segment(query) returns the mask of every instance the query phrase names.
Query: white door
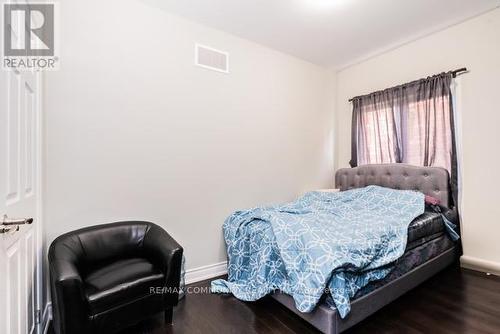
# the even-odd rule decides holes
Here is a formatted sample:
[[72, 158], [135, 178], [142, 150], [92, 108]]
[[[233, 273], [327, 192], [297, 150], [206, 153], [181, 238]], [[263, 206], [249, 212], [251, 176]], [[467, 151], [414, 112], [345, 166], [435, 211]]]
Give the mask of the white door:
[[[41, 145], [40, 99], [41, 74], [34, 72], [21, 72], [0, 70], [0, 333], [11, 334], [38, 333], [40, 329], [38, 325], [40, 314], [40, 309], [41, 247], [40, 205]], [[20, 225], [11, 225], [15, 217]], [[27, 218], [33, 218], [32, 224], [30, 222]]]

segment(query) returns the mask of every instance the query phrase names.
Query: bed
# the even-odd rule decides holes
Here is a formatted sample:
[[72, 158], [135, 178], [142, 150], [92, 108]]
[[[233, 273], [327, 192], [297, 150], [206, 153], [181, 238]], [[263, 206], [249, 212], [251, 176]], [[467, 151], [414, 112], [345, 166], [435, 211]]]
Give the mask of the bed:
[[[341, 318], [336, 309], [330, 307], [331, 303], [325, 297], [312, 312], [306, 313], [299, 312], [296, 308], [292, 297], [286, 294], [277, 292], [269, 296], [277, 301], [322, 332], [329, 334], [341, 333], [351, 327], [453, 263], [457, 261], [461, 253], [460, 242], [452, 241], [445, 231], [443, 225], [442, 216], [435, 212], [427, 211], [412, 221], [408, 229], [408, 240], [404, 254], [397, 262], [391, 273], [381, 280], [372, 282], [358, 292], [351, 301], [351, 311], [345, 318]], [[335, 176], [335, 186], [341, 191], [373, 185], [402, 190], [416, 190], [440, 200], [444, 215], [450, 220], [456, 222], [455, 211], [446, 209], [452, 204], [449, 176], [445, 169], [434, 167], [420, 167], [403, 164], [381, 164], [379, 165], [367, 165], [351, 168], [339, 169]]]

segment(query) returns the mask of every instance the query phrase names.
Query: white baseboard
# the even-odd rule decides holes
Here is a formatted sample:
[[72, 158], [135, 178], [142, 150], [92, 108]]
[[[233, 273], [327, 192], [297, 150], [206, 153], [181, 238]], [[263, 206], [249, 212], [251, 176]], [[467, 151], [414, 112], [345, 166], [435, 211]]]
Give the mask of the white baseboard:
[[489, 273], [500, 276], [500, 263], [482, 259], [477, 258], [469, 256], [464, 255], [460, 258], [461, 266], [465, 268], [479, 271]]
[[50, 321], [52, 318], [52, 309], [51, 302], [48, 302], [45, 307], [42, 317], [42, 322], [43, 334], [47, 334], [48, 329]]
[[201, 281], [222, 275], [227, 274], [227, 261], [217, 263], [200, 267], [187, 270], [185, 277], [186, 285], [189, 284]]

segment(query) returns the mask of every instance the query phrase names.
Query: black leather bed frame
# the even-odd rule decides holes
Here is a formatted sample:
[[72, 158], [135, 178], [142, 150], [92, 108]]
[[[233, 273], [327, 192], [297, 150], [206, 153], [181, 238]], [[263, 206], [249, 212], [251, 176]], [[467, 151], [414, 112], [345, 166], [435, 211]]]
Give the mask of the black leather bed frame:
[[[346, 318], [341, 319], [336, 310], [332, 309], [325, 303], [319, 304], [311, 313], [301, 313], [295, 307], [292, 297], [281, 293], [276, 293], [270, 296], [311, 324], [323, 333], [332, 334], [340, 333], [358, 323], [381, 308], [420, 284], [446, 267], [457, 261], [461, 251], [460, 245], [456, 243], [441, 253], [400, 276], [365, 295], [353, 300], [351, 304], [351, 311]], [[341, 191], [371, 185], [377, 185], [397, 189], [416, 190], [440, 200], [442, 206], [449, 207], [451, 202], [451, 195], [448, 172], [444, 169], [435, 167], [420, 167], [402, 164], [381, 164], [379, 165], [366, 165], [353, 168], [338, 169], [335, 176], [335, 184]]]

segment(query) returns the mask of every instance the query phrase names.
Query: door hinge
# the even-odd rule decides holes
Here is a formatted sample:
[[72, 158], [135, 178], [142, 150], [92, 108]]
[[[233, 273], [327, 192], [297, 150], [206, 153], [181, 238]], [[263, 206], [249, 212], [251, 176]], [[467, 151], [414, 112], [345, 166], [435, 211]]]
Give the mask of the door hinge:
[[40, 324], [41, 322], [41, 310], [36, 310], [35, 317], [35, 322], [36, 324]]

